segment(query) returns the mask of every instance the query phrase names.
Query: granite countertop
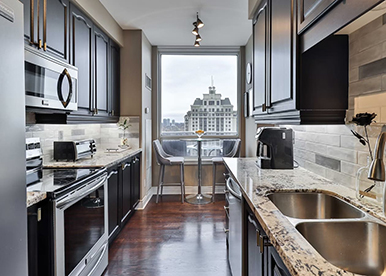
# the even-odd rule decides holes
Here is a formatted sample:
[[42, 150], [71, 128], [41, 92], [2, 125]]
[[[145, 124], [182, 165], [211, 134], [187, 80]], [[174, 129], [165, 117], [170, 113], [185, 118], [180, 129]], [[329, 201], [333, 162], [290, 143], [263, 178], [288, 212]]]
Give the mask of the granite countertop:
[[121, 162], [125, 159], [135, 155], [143, 151], [140, 147], [137, 149], [130, 149], [120, 152], [113, 152], [109, 153], [105, 152], [101, 149], [92, 157], [85, 158], [74, 162], [58, 162], [54, 160], [44, 160], [43, 163], [44, 168], [56, 168], [60, 167], [65, 168], [98, 167], [108, 167], [117, 164]]
[[44, 192], [27, 192], [27, 208], [45, 199], [46, 197], [46, 193]]
[[[113, 153], [108, 153], [101, 151], [97, 152], [93, 157], [82, 159], [75, 162], [57, 162], [53, 160], [49, 161], [44, 161], [43, 165], [45, 169], [46, 168], [56, 168], [60, 167], [65, 168], [77, 168], [88, 167], [86, 168], [95, 167], [107, 167], [112, 166], [118, 164], [127, 158], [129, 158], [143, 151], [140, 147], [139, 149], [129, 149], [118, 153], [112, 152]], [[27, 192], [27, 207], [37, 203], [45, 199], [47, 194], [43, 192]]]
[[336, 184], [324, 178], [302, 168], [298, 168], [291, 170], [262, 170], [255, 164], [256, 158], [224, 158], [224, 163], [240, 186], [243, 194], [246, 200], [268, 236], [271, 242], [283, 260], [288, 269], [292, 275], [359, 275], [345, 271], [333, 265], [324, 259], [305, 239], [295, 228], [293, 224], [288, 220], [266, 196], [268, 194], [272, 192], [288, 191], [307, 192], [322, 192], [336, 196], [346, 201], [363, 210], [369, 214], [386, 223], [386, 219], [383, 215], [381, 205], [356, 200], [355, 191], [342, 185]]

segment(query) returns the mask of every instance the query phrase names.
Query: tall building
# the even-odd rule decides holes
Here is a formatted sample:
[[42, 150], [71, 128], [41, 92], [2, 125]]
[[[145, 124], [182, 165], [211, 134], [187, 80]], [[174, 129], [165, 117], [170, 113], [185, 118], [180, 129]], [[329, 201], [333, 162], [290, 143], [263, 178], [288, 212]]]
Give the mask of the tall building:
[[185, 131], [195, 131], [200, 129], [206, 132], [212, 132], [228, 134], [237, 131], [237, 113], [230, 101], [229, 98], [221, 99], [221, 94], [217, 94], [212, 82], [212, 86], [209, 87], [209, 94], [203, 94], [203, 99], [196, 98], [191, 108], [184, 117]]

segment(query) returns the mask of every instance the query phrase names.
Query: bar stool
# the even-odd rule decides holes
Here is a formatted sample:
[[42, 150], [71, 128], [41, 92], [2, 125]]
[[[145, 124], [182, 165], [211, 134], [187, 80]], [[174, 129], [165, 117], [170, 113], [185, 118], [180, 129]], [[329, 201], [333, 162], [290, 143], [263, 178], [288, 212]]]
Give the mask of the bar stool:
[[164, 182], [165, 166], [169, 166], [178, 165], [180, 166], [180, 183], [169, 183], [165, 186], [181, 186], [181, 202], [184, 203], [185, 194], [184, 175], [184, 157], [175, 157], [170, 155], [165, 152], [161, 144], [158, 139], [153, 141], [153, 145], [155, 152], [158, 165], [160, 165], [160, 170], [159, 181], [157, 191], [156, 203], [158, 203], [159, 196], [161, 191], [161, 195], [162, 197]]
[[[217, 165], [223, 165], [223, 157], [239, 157], [240, 155], [241, 141], [240, 139], [237, 139], [233, 140], [224, 140], [223, 143], [223, 156], [221, 157], [215, 157], [211, 159], [213, 166], [212, 164], [213, 171], [213, 175], [212, 196], [212, 202], [215, 202], [215, 187], [216, 185], [220, 185], [225, 186], [225, 183], [216, 183], [216, 169]], [[226, 148], [228, 148], [224, 145], [231, 141], [233, 142], [233, 146], [229, 152], [227, 154]]]

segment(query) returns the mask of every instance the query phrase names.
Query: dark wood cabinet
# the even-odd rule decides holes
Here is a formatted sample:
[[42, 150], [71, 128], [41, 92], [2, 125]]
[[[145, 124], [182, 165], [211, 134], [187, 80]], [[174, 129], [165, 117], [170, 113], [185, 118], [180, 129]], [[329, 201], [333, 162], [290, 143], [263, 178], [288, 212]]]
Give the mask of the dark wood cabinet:
[[269, 53], [270, 47], [269, 48], [268, 25], [268, 8], [267, 1], [263, 1], [263, 3], [256, 16], [254, 20], [253, 29], [253, 39], [254, 43], [253, 47], [253, 65], [254, 63], [253, 77], [254, 95], [253, 114], [262, 114], [266, 113], [266, 102], [267, 98], [266, 97], [269, 89], [267, 79], [269, 71], [270, 70], [266, 70], [269, 65], [268, 61], [269, 57]]
[[140, 198], [140, 154], [138, 154], [133, 157], [128, 158], [119, 164], [108, 168], [108, 173], [109, 179], [108, 179], [109, 217], [109, 244], [113, 241], [127, 222], [134, 212], [137, 204]]
[[246, 236], [243, 248], [245, 258], [244, 259], [244, 264], [248, 269], [244, 272], [249, 276], [291, 276], [277, 252], [270, 242], [268, 237], [257, 219], [246, 202], [244, 201], [245, 208], [244, 209], [244, 221], [243, 225], [246, 230], [243, 232]]
[[342, 0], [298, 0], [298, 32], [300, 33], [309, 25], [316, 21], [317, 19], [321, 17], [323, 13], [324, 13], [336, 3]]
[[119, 118], [120, 112], [120, 47], [114, 41], [110, 40], [110, 64], [109, 68], [110, 74], [109, 73], [110, 80], [109, 78], [110, 91], [109, 96], [110, 94], [110, 104], [111, 102], [109, 113], [111, 116]]
[[121, 221], [123, 224], [131, 211], [131, 193], [132, 187], [131, 189], [132, 181], [132, 172], [131, 168], [132, 164], [132, 160], [128, 160], [122, 164], [122, 174], [121, 195], [122, 209]]
[[299, 46], [299, 38], [297, 32], [297, 23], [294, 11], [297, 3], [295, 0], [267, 0], [267, 2], [262, 2], [255, 17], [254, 26], [254, 113], [255, 121], [260, 124], [343, 124], [348, 103], [348, 36], [331, 36], [309, 51], [301, 53]]
[[24, 5], [24, 35], [26, 44], [40, 49], [50, 55], [64, 60], [69, 61], [69, 0], [23, 0], [21, 1]]
[[93, 114], [92, 106], [94, 86], [94, 76], [93, 72], [94, 64], [94, 40], [93, 25], [92, 21], [79, 10], [75, 5], [71, 3], [70, 8], [70, 24], [72, 32], [71, 33], [71, 61], [70, 63], [78, 68], [78, 109], [77, 114], [82, 114], [89, 115]]
[[95, 87], [94, 96], [95, 100], [94, 105], [95, 114], [99, 116], [107, 116], [110, 109], [108, 96], [109, 92], [109, 73], [108, 69], [109, 63], [109, 39], [107, 35], [103, 33], [100, 29], [94, 26], [95, 64], [94, 72], [95, 76]]
[[114, 239], [118, 232], [120, 223], [119, 214], [118, 215], [119, 203], [119, 168], [118, 166], [114, 166], [108, 169], [108, 212], [109, 218], [108, 216], [109, 221], [108, 225], [109, 225], [108, 233], [110, 238]]

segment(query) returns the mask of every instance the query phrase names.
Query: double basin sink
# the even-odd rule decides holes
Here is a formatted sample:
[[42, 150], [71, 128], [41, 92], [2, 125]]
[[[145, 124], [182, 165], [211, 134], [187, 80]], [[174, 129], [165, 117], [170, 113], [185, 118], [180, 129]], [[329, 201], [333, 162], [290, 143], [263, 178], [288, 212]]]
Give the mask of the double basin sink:
[[268, 197], [284, 215], [288, 217], [291, 222], [306, 240], [328, 261], [334, 265], [346, 271], [358, 274], [367, 275], [386, 275], [386, 226], [377, 222], [377, 220], [354, 206], [336, 197], [321, 193], [309, 193], [282, 192], [278, 193], [269, 194]]

